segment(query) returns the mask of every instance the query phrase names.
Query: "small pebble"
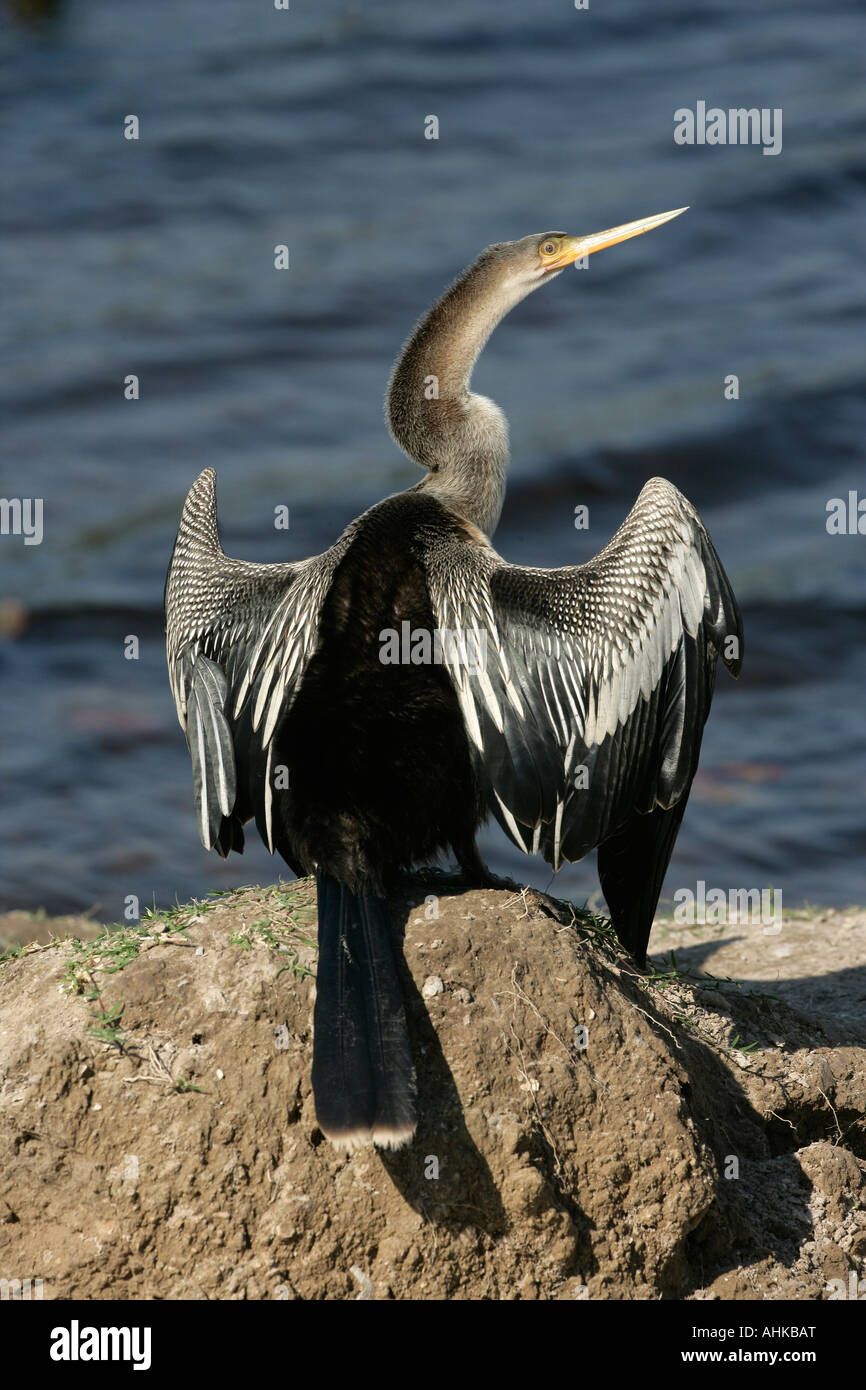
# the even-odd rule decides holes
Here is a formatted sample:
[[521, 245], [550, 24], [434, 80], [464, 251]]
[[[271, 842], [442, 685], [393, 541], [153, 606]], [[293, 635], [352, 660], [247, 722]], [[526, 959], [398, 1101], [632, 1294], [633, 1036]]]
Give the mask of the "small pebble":
[[221, 1080], [224, 1079], [224, 1073], [221, 1069], [217, 1068], [216, 1073], [217, 1078]]
[[444, 985], [442, 979], [437, 976], [431, 975], [426, 979], [422, 988], [422, 997], [429, 999], [444, 992]]

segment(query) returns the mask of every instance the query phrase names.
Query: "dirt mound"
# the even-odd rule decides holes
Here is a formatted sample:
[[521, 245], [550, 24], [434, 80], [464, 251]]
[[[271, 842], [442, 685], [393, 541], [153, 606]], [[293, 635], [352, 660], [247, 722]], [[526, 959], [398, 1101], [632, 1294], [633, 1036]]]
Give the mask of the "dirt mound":
[[243, 890], [84, 942], [32, 943], [0, 967], [0, 1269], [6, 1278], [41, 1278], [45, 1298], [492, 1298], [823, 1297], [865, 1259], [866, 1050], [857, 1040], [838, 1046], [818, 1023], [764, 994], [670, 975], [640, 978], [616, 949], [609, 930], [533, 893], [461, 892], [433, 879], [412, 885], [394, 915], [405, 924], [406, 988], [423, 1111], [418, 1136], [408, 1151], [339, 1156], [317, 1130], [310, 1087], [315, 922], [311, 883]]

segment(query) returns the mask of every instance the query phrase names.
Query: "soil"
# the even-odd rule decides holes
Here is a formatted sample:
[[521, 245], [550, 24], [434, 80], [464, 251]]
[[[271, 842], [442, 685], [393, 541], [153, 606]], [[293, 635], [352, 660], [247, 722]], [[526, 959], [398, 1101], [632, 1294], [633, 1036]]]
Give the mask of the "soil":
[[338, 1154], [317, 1129], [310, 1087], [315, 921], [312, 882], [243, 889], [98, 937], [93, 922], [62, 922], [75, 936], [51, 940], [51, 919], [0, 920], [0, 936], [20, 943], [0, 966], [0, 1276], [42, 1280], [45, 1299], [659, 1299], [826, 1299], [866, 1263], [866, 912], [789, 914], [777, 936], [752, 926], [656, 924], [652, 974], [638, 974], [602, 923], [532, 891], [462, 891], [440, 877], [412, 881], [394, 902], [395, 930], [405, 933], [405, 988], [422, 1104], [418, 1136], [404, 1152]]

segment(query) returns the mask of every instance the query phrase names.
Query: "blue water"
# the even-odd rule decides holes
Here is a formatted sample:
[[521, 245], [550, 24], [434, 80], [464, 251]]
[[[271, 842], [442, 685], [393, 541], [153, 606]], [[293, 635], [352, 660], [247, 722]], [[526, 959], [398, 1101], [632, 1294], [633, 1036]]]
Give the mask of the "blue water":
[[[357, 511], [419, 477], [385, 433], [381, 402], [393, 357], [418, 316], [484, 244], [558, 226], [578, 234], [689, 203], [691, 211], [666, 228], [602, 254], [530, 297], [496, 330], [474, 378], [510, 415], [513, 458], [510, 492], [495, 544], [508, 559], [549, 565], [585, 559], [607, 541], [649, 475], [669, 476], [701, 511], [744, 608], [748, 658], [739, 684], [720, 674], [701, 765], [666, 886], [776, 886], [787, 904], [866, 901], [866, 536], [827, 535], [827, 499], [866, 491], [863, 227], [866, 223], [866, 14], [857, 3], [595, 3], [579, 12], [560, 0], [294, 5], [287, 13], [234, 0], [171, 0], [145, 6], [80, 0], [38, 25], [4, 17], [0, 38], [1, 495], [44, 498], [43, 544], [0, 535], [0, 686], [3, 690], [0, 905], [78, 909], [118, 918], [127, 893], [162, 903], [280, 871], [258, 844], [225, 863], [198, 845], [187, 755], [166, 683], [161, 626], [162, 587], [183, 496], [201, 467], [216, 466], [225, 549], [254, 561], [297, 557], [323, 550]], [[674, 111], [697, 104], [782, 108], [783, 150], [674, 144]], [[494, 869], [548, 885], [551, 873], [490, 829], [481, 847]], [[564, 868], [556, 891], [582, 899], [597, 887], [593, 863]], [[141, 400], [122, 399], [126, 374], [140, 375]], [[290, 246], [291, 270], [273, 270], [275, 244]], [[141, 139], [121, 138], [126, 114], [139, 115]], [[289, 533], [273, 529], [276, 505], [291, 508]], [[589, 505], [590, 530], [573, 529], [576, 504]], [[123, 659], [126, 635], [139, 636], [140, 660]], [[439, 116], [439, 141], [423, 139], [427, 115]], [[739, 376], [739, 400], [725, 400], [723, 381]]]

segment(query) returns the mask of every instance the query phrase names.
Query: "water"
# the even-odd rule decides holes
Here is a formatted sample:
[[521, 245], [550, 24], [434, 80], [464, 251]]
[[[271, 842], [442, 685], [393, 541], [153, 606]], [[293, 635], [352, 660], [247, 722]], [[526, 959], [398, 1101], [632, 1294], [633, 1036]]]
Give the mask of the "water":
[[[3, 188], [0, 233], [3, 444], [0, 495], [44, 498], [44, 543], [0, 536], [0, 676], [3, 692], [0, 904], [121, 915], [126, 894], [163, 903], [279, 871], [259, 844], [224, 863], [197, 844], [188, 759], [167, 686], [161, 630], [162, 588], [183, 496], [203, 465], [216, 466], [225, 549], [260, 562], [320, 552], [361, 508], [418, 478], [383, 430], [382, 397], [394, 355], [418, 316], [484, 244], [554, 227], [582, 233], [689, 203], [691, 211], [666, 228], [600, 255], [525, 301], [493, 335], [475, 379], [510, 415], [514, 465], [496, 547], [511, 560], [552, 565], [585, 559], [607, 541], [649, 475], [669, 476], [696, 505], [712, 533], [744, 610], [748, 654], [738, 685], [721, 672], [700, 768], [665, 892], [687, 885], [781, 887], [786, 904], [863, 902], [866, 840], [866, 536], [828, 536], [826, 501], [866, 487], [863, 464], [866, 163], [862, 71], [866, 16], [856, 4], [626, 3], [579, 12], [553, 0], [517, 7], [491, 3], [255, 8], [236, 0], [182, 0], [143, 7], [86, 0], [37, 25], [5, 21], [0, 40]], [[756, 147], [675, 146], [674, 110], [697, 103], [783, 108], [783, 152], [772, 158]], [[492, 868], [547, 885], [548, 866], [525, 859], [493, 827], [481, 843]], [[557, 891], [582, 899], [597, 887], [591, 860], [561, 872]], [[140, 375], [141, 400], [122, 399], [126, 374]], [[275, 244], [290, 246], [291, 270], [273, 270]], [[126, 114], [140, 116], [140, 141], [121, 138]], [[590, 506], [590, 531], [574, 531], [575, 504]], [[290, 532], [273, 529], [276, 505], [291, 507]], [[439, 116], [440, 140], [423, 139], [427, 115]], [[724, 399], [724, 377], [739, 376], [739, 400]], [[140, 659], [123, 658], [127, 635], [139, 637]]]

